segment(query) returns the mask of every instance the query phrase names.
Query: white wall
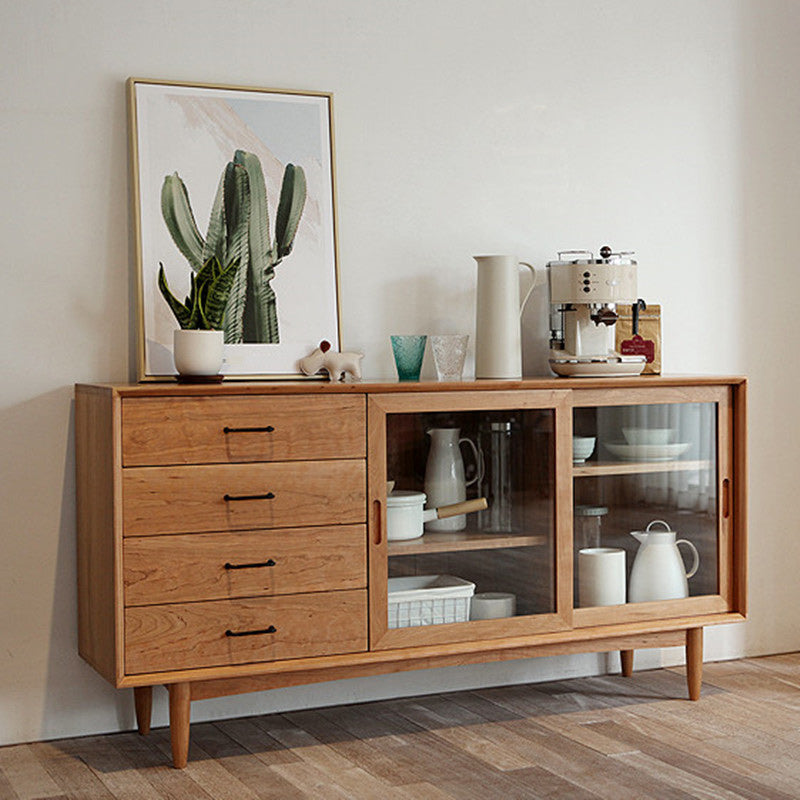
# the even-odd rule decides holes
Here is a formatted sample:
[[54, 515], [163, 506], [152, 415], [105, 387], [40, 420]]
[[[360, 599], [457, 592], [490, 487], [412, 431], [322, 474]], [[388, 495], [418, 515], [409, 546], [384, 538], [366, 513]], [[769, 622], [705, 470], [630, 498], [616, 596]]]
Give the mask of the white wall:
[[[277, 0], [1, 1], [2, 243], [4, 362], [0, 398], [0, 546], [0, 743], [131, 727], [131, 698], [105, 684], [76, 654], [72, 383], [129, 379], [131, 373], [131, 293], [124, 79], [129, 76], [328, 90], [335, 96], [343, 332], [346, 346], [365, 349], [368, 374], [390, 373], [389, 332], [472, 329], [475, 252], [512, 252], [541, 265], [560, 248], [612, 245], [638, 251], [641, 295], [664, 307], [664, 362], [667, 372], [745, 372], [751, 377], [751, 620], [744, 626], [708, 632], [707, 656], [719, 658], [800, 649], [800, 586], [794, 576], [800, 553], [796, 418], [798, 321], [791, 300], [800, 242], [798, 41], [800, 4], [774, 1], [661, 0], [497, 0], [490, 5], [476, 0]], [[606, 657], [584, 656], [403, 674], [199, 703], [192, 712], [196, 719], [603, 670]], [[539, 292], [525, 315], [527, 371], [540, 373], [544, 304]], [[674, 650], [643, 654], [637, 665], [674, 663], [682, 655]], [[164, 696], [157, 695], [156, 723], [166, 720]]]

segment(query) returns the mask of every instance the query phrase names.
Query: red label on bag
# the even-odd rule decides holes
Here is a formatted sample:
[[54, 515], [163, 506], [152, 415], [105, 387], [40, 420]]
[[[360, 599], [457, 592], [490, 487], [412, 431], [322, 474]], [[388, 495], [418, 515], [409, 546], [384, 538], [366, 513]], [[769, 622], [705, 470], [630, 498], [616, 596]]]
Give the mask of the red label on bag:
[[623, 340], [620, 347], [620, 353], [623, 355], [644, 355], [647, 363], [653, 363], [655, 356], [655, 342], [652, 340], [646, 340], [640, 334], [635, 334], [631, 339]]

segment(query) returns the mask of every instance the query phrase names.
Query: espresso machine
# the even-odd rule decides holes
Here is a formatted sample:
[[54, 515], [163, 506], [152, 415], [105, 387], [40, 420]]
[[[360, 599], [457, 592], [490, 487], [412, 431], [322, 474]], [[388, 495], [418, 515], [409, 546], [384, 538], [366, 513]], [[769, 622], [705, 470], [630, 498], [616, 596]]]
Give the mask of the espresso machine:
[[639, 375], [645, 367], [645, 355], [623, 355], [615, 351], [615, 324], [618, 318], [617, 305], [637, 305], [637, 263], [631, 258], [633, 252], [613, 252], [609, 246], [600, 248], [599, 259], [590, 251], [560, 251], [557, 260], [547, 264], [550, 300], [550, 367], [558, 376], [573, 377], [606, 377]]

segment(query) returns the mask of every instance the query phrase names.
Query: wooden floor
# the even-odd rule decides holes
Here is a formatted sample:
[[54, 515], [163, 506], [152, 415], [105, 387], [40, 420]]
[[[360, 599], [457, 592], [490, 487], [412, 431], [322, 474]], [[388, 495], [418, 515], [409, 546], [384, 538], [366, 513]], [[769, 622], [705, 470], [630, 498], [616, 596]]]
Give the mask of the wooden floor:
[[62, 799], [183, 800], [325, 799], [409, 800], [551, 798], [624, 800], [628, 798], [800, 798], [800, 653], [705, 665], [702, 700], [688, 702], [682, 669], [639, 672], [629, 679], [613, 676], [437, 695], [193, 725], [189, 767], [182, 771], [171, 768], [168, 731], [159, 728], [145, 738], [131, 732], [0, 748], [0, 797], [4, 800]]

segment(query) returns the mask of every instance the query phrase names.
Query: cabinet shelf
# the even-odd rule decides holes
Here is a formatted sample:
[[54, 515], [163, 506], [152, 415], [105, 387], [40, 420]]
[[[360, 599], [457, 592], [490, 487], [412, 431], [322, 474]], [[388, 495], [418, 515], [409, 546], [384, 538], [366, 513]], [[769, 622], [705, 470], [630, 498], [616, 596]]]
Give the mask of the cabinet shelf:
[[629, 475], [651, 473], [691, 471], [703, 470], [712, 468], [713, 464], [711, 460], [704, 460], [633, 462], [611, 462], [602, 461], [573, 465], [573, 477], [580, 477], [612, 475]]
[[388, 556], [395, 556], [438, 553], [458, 551], [482, 550], [538, 546], [546, 544], [548, 538], [544, 535], [527, 533], [495, 534], [472, 530], [450, 532], [436, 532], [426, 533], [422, 537], [411, 540], [388, 542]]

